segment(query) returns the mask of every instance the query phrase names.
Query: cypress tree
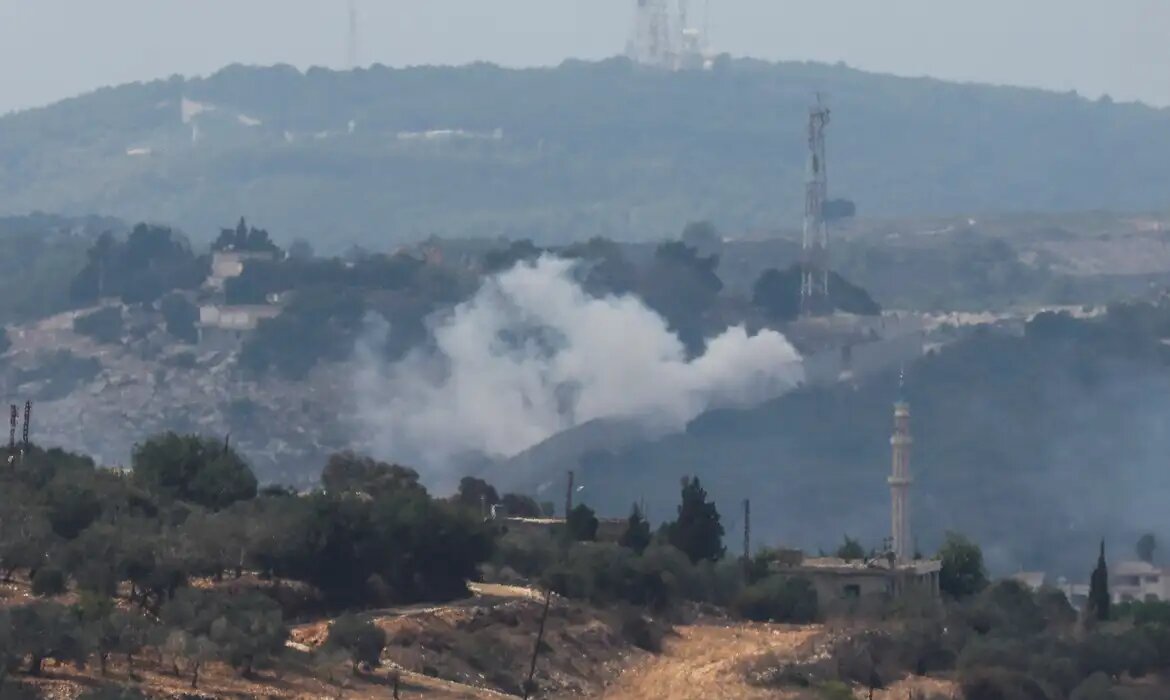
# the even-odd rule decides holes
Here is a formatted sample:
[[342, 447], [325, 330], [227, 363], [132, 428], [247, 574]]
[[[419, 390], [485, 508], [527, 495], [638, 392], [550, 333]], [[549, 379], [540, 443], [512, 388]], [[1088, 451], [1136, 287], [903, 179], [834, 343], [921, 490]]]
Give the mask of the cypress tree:
[[650, 545], [652, 537], [649, 524], [642, 513], [638, 505], [634, 504], [625, 529], [619, 541], [621, 546], [631, 549], [640, 554]]
[[1102, 539], [1098, 562], [1091, 576], [1088, 603], [1088, 611], [1091, 619], [1098, 621], [1105, 621], [1109, 619], [1111, 602], [1108, 586], [1108, 574], [1105, 556], [1105, 545]]
[[722, 543], [724, 532], [715, 504], [707, 500], [707, 493], [702, 487], [698, 478], [683, 479], [682, 492], [682, 502], [679, 507], [677, 520], [668, 526], [668, 537], [670, 544], [687, 554], [693, 564], [703, 560], [717, 561], [723, 556], [724, 550]]

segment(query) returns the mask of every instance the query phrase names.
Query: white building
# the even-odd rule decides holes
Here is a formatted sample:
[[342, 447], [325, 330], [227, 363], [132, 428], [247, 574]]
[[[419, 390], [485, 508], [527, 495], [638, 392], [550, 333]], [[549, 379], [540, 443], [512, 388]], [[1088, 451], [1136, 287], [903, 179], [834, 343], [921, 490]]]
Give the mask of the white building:
[[[1170, 572], [1143, 561], [1127, 561], [1109, 566], [1109, 591], [1112, 603], [1136, 602], [1170, 601]], [[1062, 578], [1057, 586], [1068, 598], [1073, 605], [1081, 609], [1087, 602], [1090, 588], [1089, 584], [1071, 584]]]
[[250, 261], [276, 261], [276, 252], [245, 251], [227, 250], [225, 251], [215, 251], [212, 256], [211, 269], [206, 285], [214, 290], [222, 291], [228, 279], [241, 276], [246, 265]]

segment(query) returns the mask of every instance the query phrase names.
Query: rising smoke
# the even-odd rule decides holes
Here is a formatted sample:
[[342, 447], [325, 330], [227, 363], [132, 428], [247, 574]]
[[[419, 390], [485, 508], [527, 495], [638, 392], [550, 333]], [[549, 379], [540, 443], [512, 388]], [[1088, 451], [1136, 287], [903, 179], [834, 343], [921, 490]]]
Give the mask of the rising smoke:
[[760, 402], [790, 389], [803, 378], [799, 355], [781, 334], [769, 330], [750, 337], [743, 327], [731, 328], [708, 342], [705, 354], [688, 361], [681, 341], [668, 330], [666, 322], [634, 296], [596, 298], [588, 295], [574, 279], [574, 262], [547, 256], [488, 279], [474, 297], [433, 323], [431, 345], [394, 364], [380, 360], [377, 349], [393, 331], [381, 318], [374, 320], [357, 350], [356, 397], [364, 426], [382, 456], [440, 469], [458, 455], [474, 451], [493, 456], [512, 456], [564, 430], [598, 418], [615, 417], [641, 420], [658, 428], [680, 428], [707, 408]]

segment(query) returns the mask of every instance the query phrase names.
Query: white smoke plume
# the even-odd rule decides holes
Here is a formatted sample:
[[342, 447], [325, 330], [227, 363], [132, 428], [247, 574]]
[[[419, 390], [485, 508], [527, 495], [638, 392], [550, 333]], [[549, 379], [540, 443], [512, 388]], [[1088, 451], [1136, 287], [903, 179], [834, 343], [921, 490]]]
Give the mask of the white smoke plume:
[[477, 451], [494, 456], [511, 456], [569, 428], [601, 417], [639, 418], [661, 428], [678, 428], [708, 408], [759, 402], [785, 392], [804, 378], [799, 355], [780, 333], [765, 330], [750, 338], [743, 327], [732, 328], [708, 342], [705, 354], [688, 362], [681, 341], [669, 331], [666, 322], [634, 296], [596, 298], [587, 294], [573, 278], [573, 262], [545, 255], [534, 263], [523, 263], [486, 281], [476, 295], [432, 326], [433, 345], [393, 364], [379, 360], [375, 349], [392, 329], [379, 318], [357, 350], [358, 366], [355, 387], [360, 415], [381, 456], [438, 468], [457, 454]]

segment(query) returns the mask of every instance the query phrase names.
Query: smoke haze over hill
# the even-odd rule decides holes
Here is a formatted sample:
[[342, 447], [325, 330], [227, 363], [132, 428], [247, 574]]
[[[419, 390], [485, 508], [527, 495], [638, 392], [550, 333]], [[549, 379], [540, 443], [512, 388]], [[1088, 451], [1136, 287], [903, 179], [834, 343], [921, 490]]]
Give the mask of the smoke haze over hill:
[[679, 428], [709, 407], [750, 404], [778, 395], [797, 384], [803, 376], [798, 354], [781, 334], [769, 330], [750, 337], [743, 327], [733, 327], [708, 342], [706, 353], [688, 361], [682, 344], [661, 318], [634, 296], [596, 298], [588, 296], [575, 281], [573, 262], [546, 256], [531, 264], [522, 264], [485, 282], [476, 296], [434, 324], [432, 345], [390, 365], [379, 360], [376, 348], [393, 329], [377, 319], [358, 349], [361, 369], [354, 380], [362, 420], [384, 456], [435, 465], [467, 450], [507, 456], [519, 452], [563, 430], [602, 417], [638, 418], [660, 428]]

